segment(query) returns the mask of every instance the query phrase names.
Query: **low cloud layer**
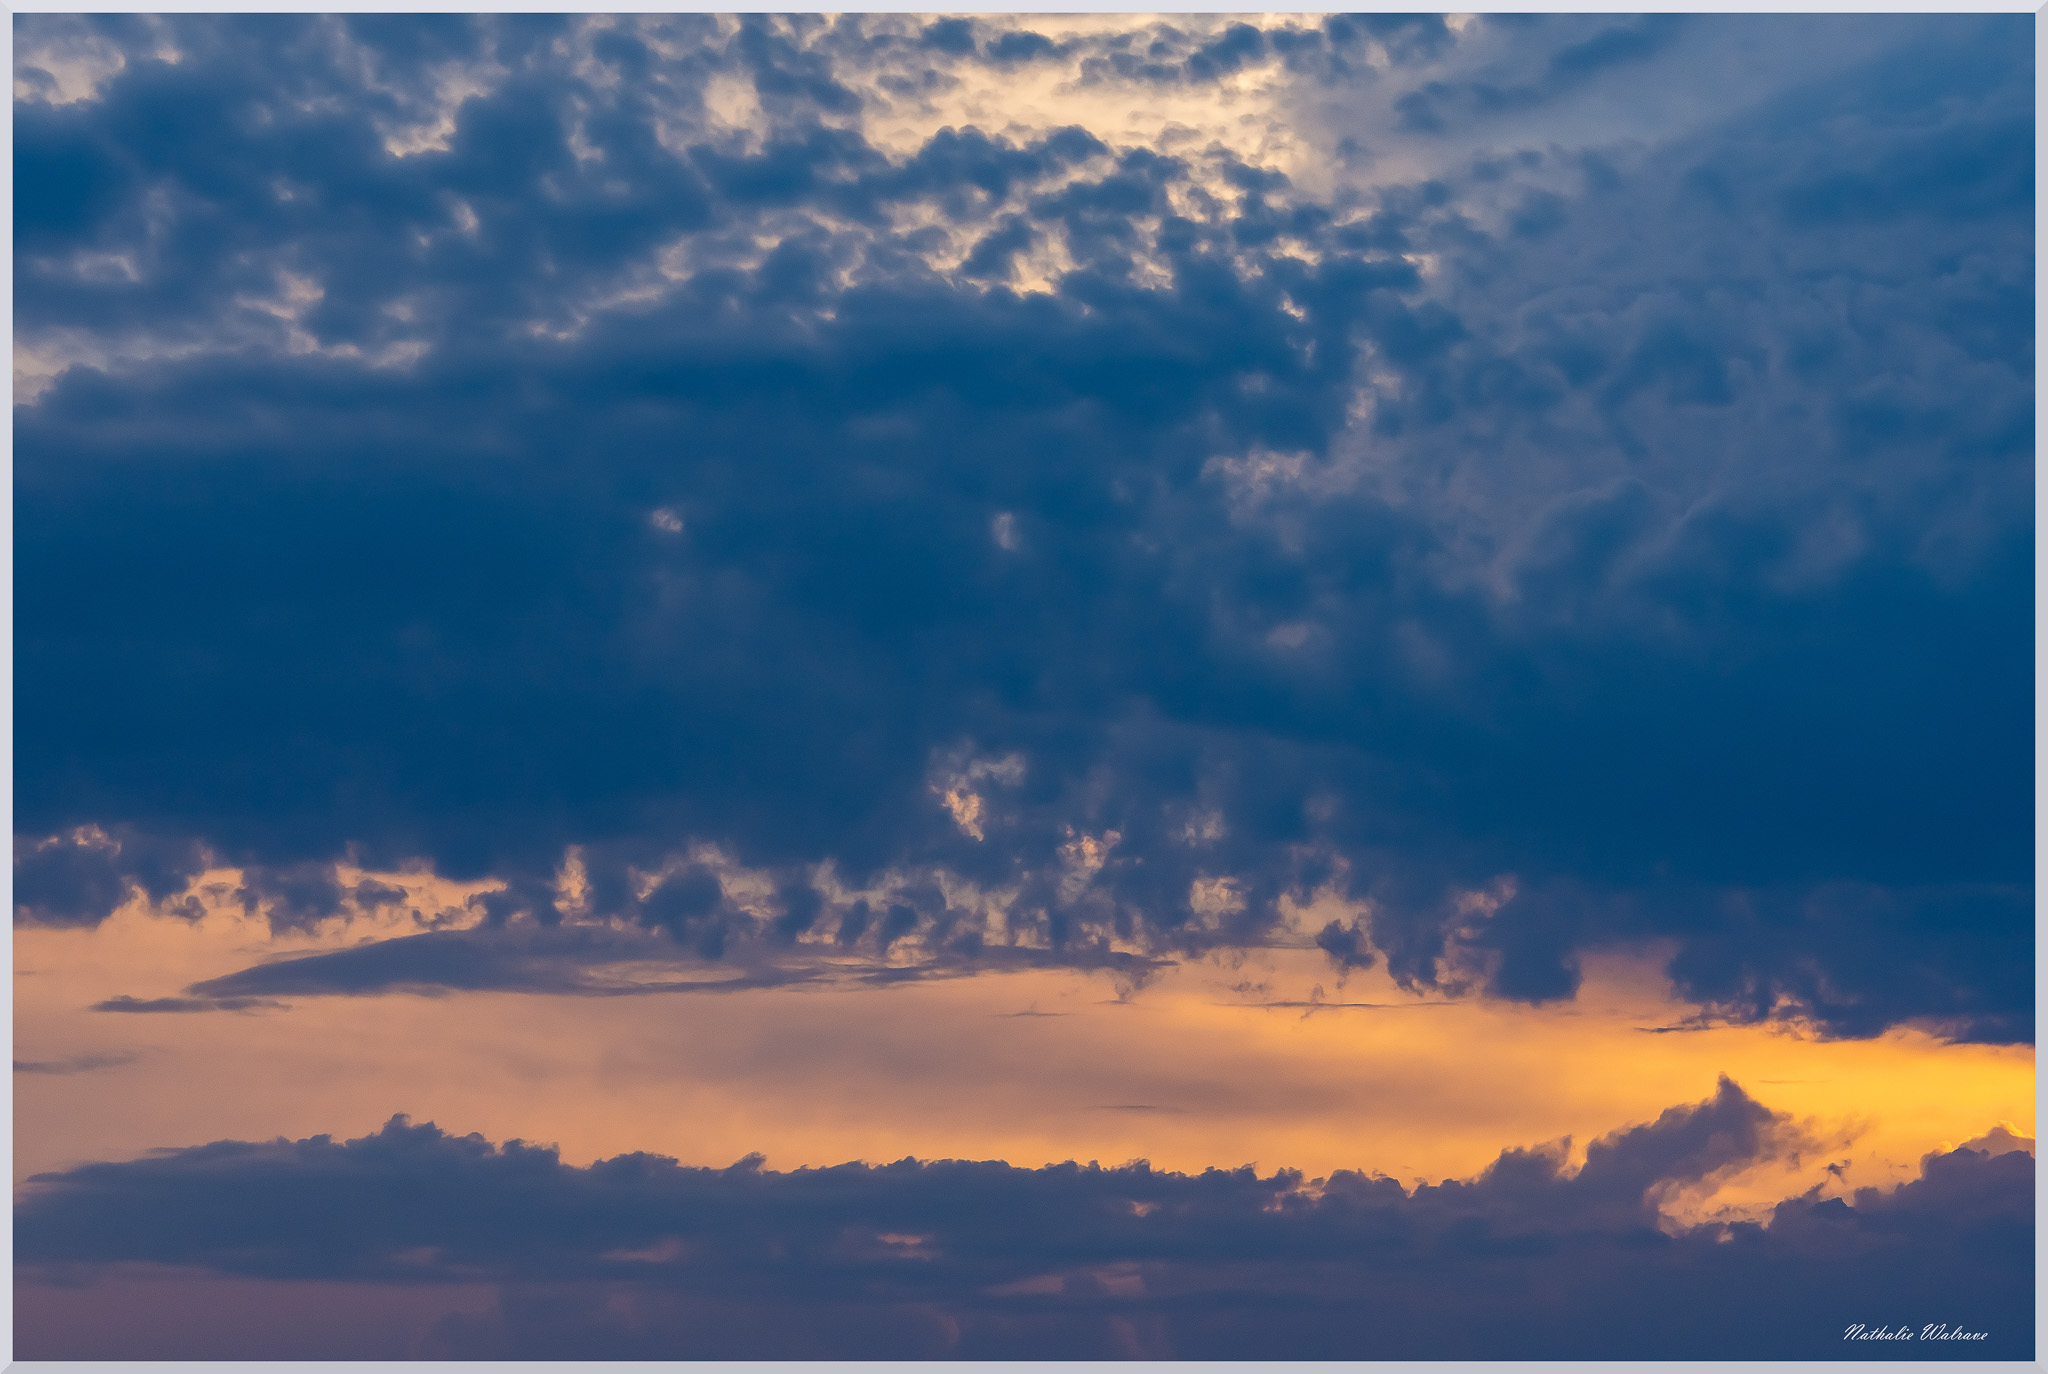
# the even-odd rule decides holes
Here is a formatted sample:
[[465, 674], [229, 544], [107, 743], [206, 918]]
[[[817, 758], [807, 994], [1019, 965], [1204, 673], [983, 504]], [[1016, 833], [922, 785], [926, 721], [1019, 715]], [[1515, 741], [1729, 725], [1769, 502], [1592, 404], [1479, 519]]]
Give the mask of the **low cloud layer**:
[[136, 896], [189, 916], [200, 874], [234, 868], [246, 905], [295, 930], [362, 903], [335, 865], [494, 882], [487, 928], [296, 970], [355, 987], [576, 986], [588, 967], [570, 927], [632, 927], [732, 972], [759, 942], [833, 939], [876, 961], [890, 945], [961, 963], [1005, 947], [1083, 962], [1294, 940], [1283, 907], [1332, 892], [1348, 913], [1308, 931], [1340, 969], [1381, 961], [1407, 984], [1544, 1002], [1572, 995], [1586, 949], [1668, 941], [1676, 987], [1710, 1013], [1864, 1036], [1910, 1020], [1966, 1040], [2031, 1041], [2032, 75], [2025, 17], [1138, 20], [22, 16], [16, 23], [17, 640], [16, 919], [87, 926]]
[[16, 1210], [17, 1264], [31, 1282], [79, 1283], [141, 1263], [268, 1279], [411, 1285], [500, 1284], [493, 1311], [441, 1321], [424, 1354], [510, 1358], [961, 1356], [1224, 1358], [1861, 1358], [1842, 1338], [1850, 1324], [1938, 1323], [1988, 1334], [1965, 1354], [2027, 1359], [2031, 1352], [2033, 1159], [2003, 1134], [1924, 1159], [1918, 1179], [1834, 1200], [1810, 1194], [1782, 1202], [1763, 1220], [1675, 1226], [1659, 1210], [1673, 1196], [1817, 1145], [1724, 1079], [1715, 1097], [1593, 1142], [1575, 1171], [1559, 1146], [1507, 1150], [1479, 1177], [1413, 1188], [1370, 1174], [1159, 1173], [1142, 1164], [1021, 1169], [995, 1163], [917, 1162], [769, 1172], [754, 1158], [717, 1170], [639, 1154], [569, 1168], [550, 1149], [453, 1137], [399, 1117], [364, 1139], [220, 1143], [37, 1177]]

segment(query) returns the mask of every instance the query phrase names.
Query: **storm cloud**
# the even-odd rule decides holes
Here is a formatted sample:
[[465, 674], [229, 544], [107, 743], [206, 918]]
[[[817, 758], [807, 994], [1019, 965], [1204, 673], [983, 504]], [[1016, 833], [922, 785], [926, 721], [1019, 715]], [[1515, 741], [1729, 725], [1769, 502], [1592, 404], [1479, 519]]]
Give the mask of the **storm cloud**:
[[[927, 961], [1146, 958], [1281, 939], [1281, 898], [1336, 892], [1357, 914], [1309, 934], [1344, 969], [1382, 960], [1405, 983], [1543, 1002], [1572, 995], [1585, 949], [1668, 940], [1675, 986], [1708, 1013], [1865, 1036], [1909, 1020], [1961, 1039], [2031, 1041], [2032, 54], [2026, 17], [1174, 20], [1052, 38], [996, 18], [16, 17], [17, 920], [89, 925], [138, 895], [175, 914], [208, 865], [241, 870], [243, 903], [289, 930], [347, 904], [336, 863], [495, 882], [478, 927], [250, 969], [194, 999], [483, 986], [577, 991], [594, 941], [648, 937], [739, 978], [764, 948]], [[1294, 148], [1134, 126], [1125, 110], [1216, 100], [1226, 82]], [[968, 117], [973, 97], [1037, 73], [1064, 83], [1057, 116]]]

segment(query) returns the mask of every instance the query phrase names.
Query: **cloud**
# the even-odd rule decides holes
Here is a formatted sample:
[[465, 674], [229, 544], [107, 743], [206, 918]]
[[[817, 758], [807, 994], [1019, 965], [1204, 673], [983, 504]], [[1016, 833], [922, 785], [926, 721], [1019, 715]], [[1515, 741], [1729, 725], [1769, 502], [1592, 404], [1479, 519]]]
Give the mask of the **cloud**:
[[937, 950], [920, 959], [907, 947], [891, 960], [886, 946], [866, 954], [844, 935], [795, 945], [776, 937], [776, 924], [750, 924], [742, 913], [713, 954], [658, 925], [652, 931], [584, 923], [538, 928], [528, 925], [437, 931], [364, 942], [340, 949], [281, 957], [192, 985], [180, 996], [143, 999], [124, 994], [97, 1004], [94, 1010], [121, 1012], [184, 1012], [283, 1008], [280, 997], [367, 996], [398, 992], [424, 995], [492, 991], [603, 997], [682, 993], [723, 993], [809, 985], [877, 986], [1035, 967], [1100, 968], [1129, 986], [1140, 985], [1163, 965], [1161, 960], [1108, 949], [1053, 951], [1004, 947]]
[[[1380, 959], [1409, 984], [1544, 1002], [1572, 995], [1583, 950], [1668, 939], [1678, 987], [1710, 1013], [1861, 1035], [1910, 1020], [1964, 1039], [2029, 1041], [2031, 590], [2031, 71], [2017, 18], [1163, 22], [763, 18], [182, 18], [160, 22], [25, 17], [17, 111], [16, 332], [42, 388], [16, 411], [19, 609], [18, 920], [89, 925], [136, 894], [174, 904], [207, 855], [284, 931], [347, 906], [334, 864], [498, 883], [490, 923], [566, 924], [555, 876], [582, 853], [594, 911], [732, 964], [760, 922], [881, 946], [1155, 957], [1284, 939], [1280, 902], [1342, 879], [1368, 916], [1323, 932], [1340, 967]], [[409, 947], [451, 959], [446, 978], [574, 985], [580, 952], [478, 938]], [[752, 908], [690, 867], [706, 845], [768, 882]], [[1085, 873], [1062, 854], [1117, 835]]]
[[88, 1054], [55, 1061], [33, 1061], [17, 1059], [13, 1060], [13, 1072], [19, 1074], [62, 1076], [127, 1065], [138, 1057], [133, 1053], [120, 1052], [104, 1054]]
[[[37, 1177], [17, 1205], [17, 1260], [31, 1280], [139, 1263], [295, 1280], [505, 1284], [503, 1303], [484, 1317], [446, 1320], [431, 1339], [440, 1352], [540, 1358], [568, 1350], [771, 1356], [802, 1350], [852, 1358], [900, 1347], [967, 1357], [994, 1347], [1111, 1355], [1135, 1331], [1145, 1352], [1165, 1358], [1296, 1358], [1453, 1352], [1471, 1358], [1791, 1357], [1838, 1354], [1844, 1328], [1878, 1307], [1989, 1332], [1973, 1353], [2024, 1357], [2031, 1344], [2031, 1158], [1966, 1149], [1927, 1156], [1916, 1180], [1826, 1200], [1817, 1191], [1779, 1204], [1766, 1220], [1678, 1227], [1659, 1218], [1660, 1195], [1809, 1147], [1799, 1132], [1724, 1080], [1715, 1097], [1593, 1142], [1575, 1171], [1559, 1147], [1506, 1151], [1477, 1178], [1405, 1187], [1383, 1176], [1211, 1170], [1194, 1177], [1148, 1168], [904, 1161], [774, 1173], [752, 1156], [726, 1169], [686, 1167], [654, 1155], [627, 1155], [575, 1169], [546, 1148], [450, 1135], [400, 1117], [357, 1141], [223, 1142]], [[687, 1315], [711, 1301], [734, 1321], [696, 1328]]]
[[91, 825], [40, 840], [15, 839], [14, 892], [17, 917], [40, 924], [62, 926], [95, 924], [139, 893], [158, 904], [183, 892], [192, 877], [205, 868], [205, 854], [196, 844], [169, 842], [122, 827], [111, 833]]
[[221, 1011], [280, 1010], [285, 1005], [270, 999], [251, 996], [178, 996], [143, 999], [123, 994], [93, 1004], [94, 1011], [137, 1014], [186, 1013]]
[[2009, 1123], [2001, 1122], [1983, 1135], [1964, 1142], [1959, 1148], [1981, 1152], [1991, 1156], [1997, 1156], [2018, 1151], [2031, 1155], [2035, 1153], [2034, 1137], [2018, 1135]]
[[1587, 36], [1555, 46], [1538, 42], [1508, 55], [1501, 66], [1542, 54], [1538, 70], [1509, 75], [1497, 68], [1464, 82], [1430, 81], [1394, 101], [1402, 130], [1430, 134], [1444, 134], [1451, 123], [1513, 115], [1555, 100], [1615, 66], [1642, 62], [1663, 50], [1683, 33], [1685, 16], [1665, 14], [1603, 24]]

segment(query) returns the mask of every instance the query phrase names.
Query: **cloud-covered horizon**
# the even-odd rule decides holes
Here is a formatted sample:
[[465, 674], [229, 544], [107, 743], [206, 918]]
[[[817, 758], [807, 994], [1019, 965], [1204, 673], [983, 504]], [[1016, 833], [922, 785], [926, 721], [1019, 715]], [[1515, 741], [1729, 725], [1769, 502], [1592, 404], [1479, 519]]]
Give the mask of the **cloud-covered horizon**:
[[1988, 1338], [1962, 1348], [1971, 1356], [2024, 1357], [2031, 1348], [2032, 1144], [2003, 1131], [1928, 1155], [1911, 1181], [1834, 1198], [1804, 1192], [1758, 1218], [1675, 1224], [1659, 1210], [1673, 1195], [1824, 1144], [1724, 1079], [1714, 1097], [1591, 1141], [1575, 1168], [1563, 1143], [1506, 1150], [1478, 1177], [1407, 1187], [1379, 1174], [1211, 1169], [1198, 1175], [1073, 1163], [1028, 1170], [992, 1162], [906, 1160], [775, 1172], [752, 1156], [722, 1170], [636, 1153], [573, 1168], [548, 1148], [457, 1136], [397, 1116], [369, 1137], [217, 1143], [35, 1177], [17, 1207], [17, 1263], [32, 1283], [104, 1281], [144, 1265], [308, 1283], [501, 1286], [494, 1309], [438, 1322], [423, 1353], [446, 1357], [986, 1356], [1216, 1358], [1838, 1356], [1846, 1324], [1898, 1320], [1900, 1304]]
[[2032, 61], [2024, 17], [1095, 19], [16, 17], [17, 645], [17, 920], [88, 925], [135, 896], [190, 915], [201, 873], [237, 869], [242, 902], [288, 930], [382, 901], [337, 867], [485, 883], [472, 935], [432, 929], [321, 966], [472, 953], [440, 986], [574, 983], [581, 954], [542, 970], [533, 951], [645, 931], [744, 977], [743, 950], [931, 963], [1145, 960], [1301, 939], [1285, 912], [1325, 895], [1346, 911], [1310, 932], [1339, 969], [1381, 962], [1408, 986], [1543, 1002], [1571, 996], [1585, 950], [1669, 940], [1674, 985], [1709, 1014], [1868, 1036], [1909, 1021], [1989, 1043], [2031, 1042]]

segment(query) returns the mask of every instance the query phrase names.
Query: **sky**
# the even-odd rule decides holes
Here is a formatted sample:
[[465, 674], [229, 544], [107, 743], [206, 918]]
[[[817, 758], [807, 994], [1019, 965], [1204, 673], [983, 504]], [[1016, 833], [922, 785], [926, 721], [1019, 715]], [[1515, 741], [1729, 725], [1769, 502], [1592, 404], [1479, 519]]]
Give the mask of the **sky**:
[[15, 1352], [23, 1358], [1724, 1358], [2033, 1355], [2033, 48], [2030, 16], [1373, 16], [15, 16]]

